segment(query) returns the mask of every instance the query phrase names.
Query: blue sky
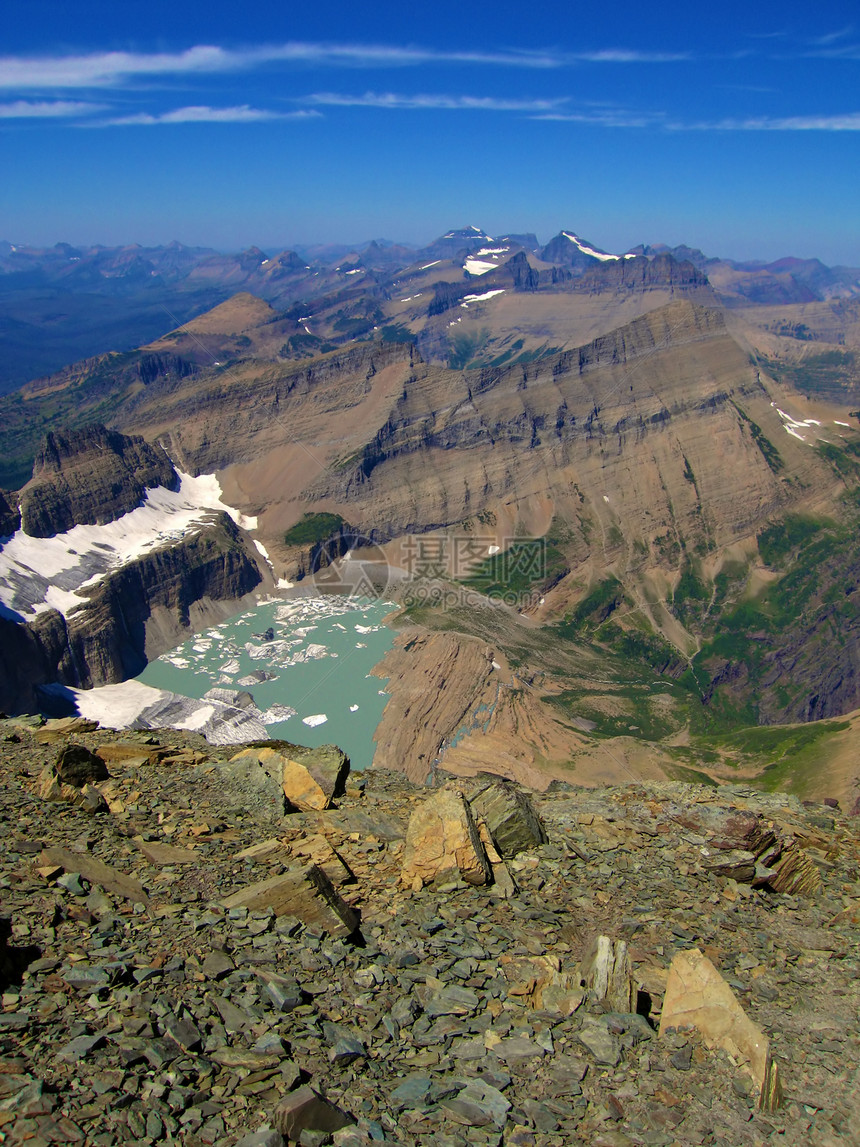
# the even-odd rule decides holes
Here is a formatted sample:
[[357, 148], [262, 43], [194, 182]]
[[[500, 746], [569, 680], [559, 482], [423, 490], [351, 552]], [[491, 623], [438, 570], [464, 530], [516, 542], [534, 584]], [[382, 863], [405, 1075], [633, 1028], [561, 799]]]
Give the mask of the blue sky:
[[543, 241], [568, 227], [608, 250], [622, 250], [641, 242], [689, 243], [715, 255], [767, 259], [789, 254], [860, 266], [860, 13], [855, 0], [814, 8], [791, 0], [699, 6], [670, 2], [655, 8], [633, 4], [436, 3], [420, 8], [403, 3], [243, 5], [155, 0], [127, 5], [91, 0], [9, 0], [0, 32], [0, 237], [22, 243], [162, 243], [172, 239], [233, 250], [254, 243], [270, 249], [299, 243], [361, 241], [376, 237], [423, 244], [450, 227], [473, 222], [493, 233], [534, 230]]

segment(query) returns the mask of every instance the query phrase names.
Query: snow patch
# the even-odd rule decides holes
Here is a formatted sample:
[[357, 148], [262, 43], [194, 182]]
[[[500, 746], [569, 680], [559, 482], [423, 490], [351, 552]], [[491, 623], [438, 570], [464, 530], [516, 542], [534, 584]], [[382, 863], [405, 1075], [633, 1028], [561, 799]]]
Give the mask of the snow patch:
[[[618, 261], [622, 256], [601, 252], [584, 244], [574, 233], [562, 232], [565, 238], [572, 242], [581, 252], [589, 256], [604, 262], [611, 261]], [[624, 258], [634, 257], [630, 255]]]
[[783, 426], [787, 433], [801, 441], [807, 443], [807, 438], [799, 431], [820, 426], [821, 422], [815, 419], [798, 420], [779, 408], [772, 401], [771, 405], [775, 408], [777, 413], [783, 421]]
[[86, 594], [79, 591], [95, 585], [105, 574], [128, 564], [155, 549], [178, 541], [205, 525], [214, 512], [225, 512], [243, 529], [254, 530], [258, 521], [223, 503], [220, 484], [215, 474], [193, 477], [180, 471], [180, 488], [174, 491], [159, 487], [146, 491], [143, 503], [132, 511], [105, 525], [77, 525], [65, 533], [49, 538], [33, 538], [20, 530], [3, 544], [0, 554], [0, 603], [21, 614], [33, 616], [49, 608], [56, 608], [64, 617], [86, 603]]
[[466, 309], [469, 302], [476, 302], [488, 300], [505, 292], [505, 288], [488, 291], [482, 294], [472, 294], [465, 296], [460, 306]]
[[465, 259], [464, 270], [474, 276], [480, 276], [497, 269], [497, 264], [476, 259], [472, 257]]

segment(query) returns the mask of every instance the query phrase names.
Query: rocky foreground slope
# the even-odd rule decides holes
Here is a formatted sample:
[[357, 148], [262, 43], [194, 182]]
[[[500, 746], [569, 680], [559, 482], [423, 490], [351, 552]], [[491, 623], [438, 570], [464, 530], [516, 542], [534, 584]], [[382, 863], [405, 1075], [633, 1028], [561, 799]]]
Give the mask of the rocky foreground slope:
[[[736, 787], [708, 788], [671, 784], [590, 790], [559, 786], [536, 798], [482, 777], [427, 791], [386, 770], [346, 778], [342, 755], [275, 744], [220, 749], [174, 731], [116, 734], [76, 721], [41, 725], [34, 719], [0, 724], [4, 830], [0, 842], [2, 904], [8, 920], [0, 1029], [0, 1131], [7, 1142], [103, 1144], [156, 1142], [277, 1147], [283, 1143], [517, 1145], [828, 1144], [857, 1141], [858, 1004], [859, 823], [842, 810]], [[716, 1015], [756, 1024], [785, 1098], [772, 1086], [762, 1107], [752, 1065], [700, 1016], [692, 1030], [679, 1029], [678, 970], [710, 960], [729, 1004]], [[66, 752], [68, 740], [94, 752]]]

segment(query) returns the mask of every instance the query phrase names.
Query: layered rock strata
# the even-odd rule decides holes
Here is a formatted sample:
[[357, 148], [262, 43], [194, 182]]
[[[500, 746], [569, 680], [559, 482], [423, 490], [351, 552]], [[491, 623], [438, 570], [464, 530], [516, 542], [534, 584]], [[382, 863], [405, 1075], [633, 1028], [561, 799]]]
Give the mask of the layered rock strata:
[[141, 504], [148, 489], [160, 486], [174, 490], [180, 482], [173, 465], [161, 447], [151, 445], [138, 436], [128, 437], [98, 424], [78, 430], [49, 432], [36, 459], [32, 480], [21, 491], [21, 513], [23, 530], [31, 537], [46, 538], [65, 532], [78, 524], [104, 524], [115, 520]]

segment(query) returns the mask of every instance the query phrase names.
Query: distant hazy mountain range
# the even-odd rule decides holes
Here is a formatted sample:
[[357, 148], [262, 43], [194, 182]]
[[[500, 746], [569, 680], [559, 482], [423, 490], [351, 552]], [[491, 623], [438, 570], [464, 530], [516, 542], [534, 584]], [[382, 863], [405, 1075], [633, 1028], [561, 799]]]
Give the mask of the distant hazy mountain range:
[[[174, 242], [164, 246], [74, 247], [64, 242], [42, 249], [0, 241], [0, 394], [76, 361], [108, 350], [123, 351], [140, 346], [212, 308], [238, 291], [247, 291], [299, 319], [314, 317], [298, 330], [288, 356], [334, 346], [394, 325], [385, 337], [417, 338], [424, 355], [455, 363], [474, 361], [476, 347], [429, 330], [396, 302], [431, 289], [437, 306], [447, 310], [453, 301], [493, 289], [541, 291], [627, 289], [668, 278], [666, 258], [695, 269], [713, 288], [715, 299], [728, 306], [801, 304], [860, 298], [860, 268], [827, 267], [818, 260], [782, 259], [769, 265], [710, 258], [694, 247], [654, 244], [613, 255], [571, 230], [563, 230], [543, 246], [534, 234], [491, 235], [473, 225], [449, 231], [420, 250], [379, 239], [354, 247], [322, 246], [268, 253], [256, 247], [231, 255]], [[658, 262], [656, 273], [645, 270], [646, 263]], [[553, 335], [543, 349], [558, 345]]]

